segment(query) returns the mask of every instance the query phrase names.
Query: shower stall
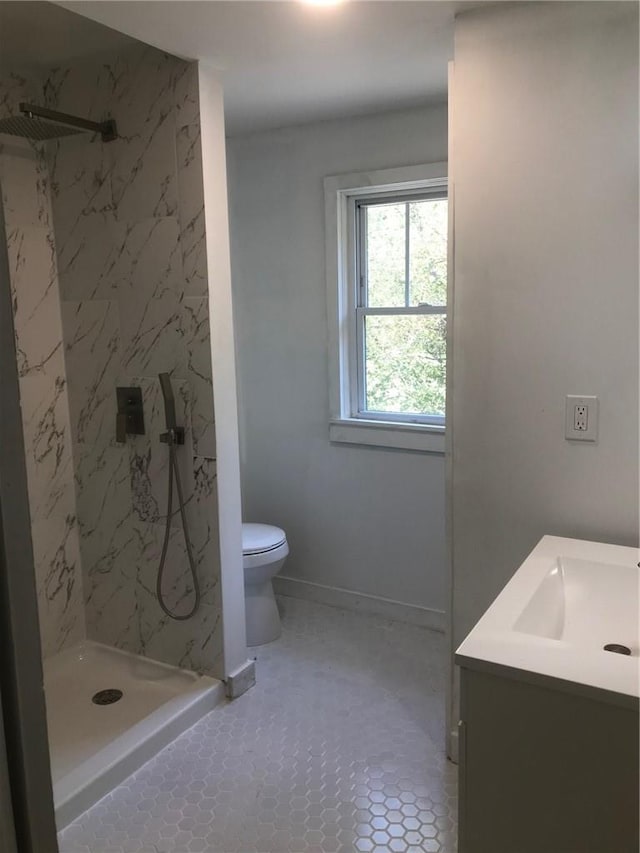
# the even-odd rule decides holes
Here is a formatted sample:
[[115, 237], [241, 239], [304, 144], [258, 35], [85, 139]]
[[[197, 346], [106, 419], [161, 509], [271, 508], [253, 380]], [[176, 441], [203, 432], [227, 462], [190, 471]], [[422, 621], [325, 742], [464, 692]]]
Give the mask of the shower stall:
[[50, 762], [58, 829], [71, 821], [224, 697], [217, 475], [197, 66], [123, 37], [115, 48], [110, 30], [111, 49], [96, 56], [50, 66], [5, 64], [0, 69], [0, 183], [8, 269], [0, 270], [0, 284], [10, 286], [48, 726]]

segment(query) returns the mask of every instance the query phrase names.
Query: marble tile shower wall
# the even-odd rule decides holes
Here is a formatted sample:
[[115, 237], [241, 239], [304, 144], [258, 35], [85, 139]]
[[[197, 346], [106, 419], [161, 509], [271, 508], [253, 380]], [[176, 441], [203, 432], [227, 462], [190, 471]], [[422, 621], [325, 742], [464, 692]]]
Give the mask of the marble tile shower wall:
[[[109, 144], [83, 136], [64, 139], [48, 146], [77, 492], [87, 633], [90, 638], [172, 664], [220, 675], [222, 650], [215, 449], [197, 81], [197, 67], [143, 46], [122, 54], [51, 70], [43, 86], [46, 106], [100, 120], [110, 115], [117, 120], [119, 138]], [[168, 450], [158, 439], [164, 428], [164, 413], [157, 375], [170, 371], [177, 398], [178, 417], [186, 426], [186, 443], [178, 451], [202, 596], [200, 612], [190, 621], [175, 622], [165, 617], [156, 600], [155, 581], [166, 521]], [[174, 502], [165, 587], [168, 603], [178, 611], [188, 609], [192, 592], [180, 517]], [[142, 387], [146, 433], [118, 444], [115, 437], [116, 391], [118, 384]]]
[[[43, 147], [3, 135], [0, 139], [0, 178], [9, 260], [26, 462], [41, 641], [43, 656], [48, 656], [82, 639], [85, 633], [80, 555], [68, 397], [56, 256], [51, 214], [50, 185]], [[19, 102], [36, 100], [39, 88], [37, 80], [25, 75], [0, 71], [0, 116], [16, 114]]]

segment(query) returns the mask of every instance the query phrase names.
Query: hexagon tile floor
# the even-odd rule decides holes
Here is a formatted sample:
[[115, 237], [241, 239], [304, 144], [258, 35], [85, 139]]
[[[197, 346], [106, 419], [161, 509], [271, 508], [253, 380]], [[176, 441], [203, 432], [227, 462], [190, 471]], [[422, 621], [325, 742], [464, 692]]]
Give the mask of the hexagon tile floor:
[[406, 624], [290, 598], [282, 598], [283, 634], [277, 642], [256, 649], [258, 684], [245, 695], [215, 709], [60, 834], [60, 853], [321, 853], [429, 853], [455, 853], [456, 841], [457, 772], [444, 755], [444, 636]]

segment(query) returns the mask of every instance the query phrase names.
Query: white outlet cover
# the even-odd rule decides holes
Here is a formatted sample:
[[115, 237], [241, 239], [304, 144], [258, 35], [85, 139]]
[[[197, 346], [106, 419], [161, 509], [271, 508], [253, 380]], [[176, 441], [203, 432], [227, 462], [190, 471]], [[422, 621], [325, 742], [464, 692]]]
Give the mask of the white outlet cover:
[[[597, 396], [589, 396], [567, 395], [566, 398], [565, 421], [565, 439], [572, 441], [579, 441], [596, 442], [598, 437], [599, 403]], [[575, 430], [575, 411], [577, 406], [584, 406], [587, 410], [587, 430]]]

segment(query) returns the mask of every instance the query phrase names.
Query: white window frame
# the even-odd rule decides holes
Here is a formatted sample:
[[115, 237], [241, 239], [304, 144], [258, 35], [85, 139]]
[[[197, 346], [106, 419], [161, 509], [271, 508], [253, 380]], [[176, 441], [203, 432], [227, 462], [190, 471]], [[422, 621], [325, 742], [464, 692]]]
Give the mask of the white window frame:
[[410, 450], [444, 453], [444, 424], [428, 417], [415, 419], [411, 422], [396, 419], [391, 415], [377, 413], [369, 419], [365, 413], [359, 414], [358, 387], [358, 362], [357, 317], [355, 207], [356, 201], [388, 194], [447, 190], [447, 163], [430, 164], [328, 177], [324, 179], [325, 201], [327, 297], [329, 329], [329, 355], [330, 441], [371, 445]]

